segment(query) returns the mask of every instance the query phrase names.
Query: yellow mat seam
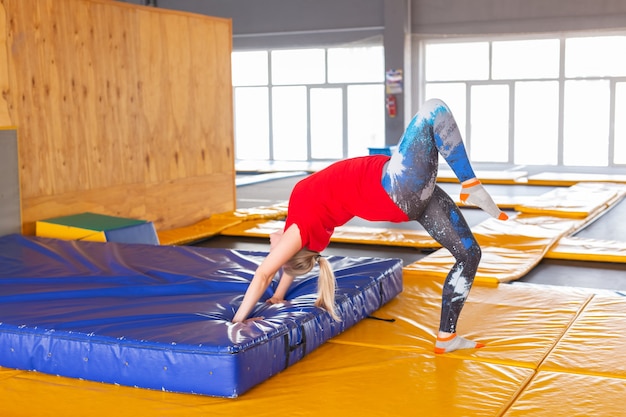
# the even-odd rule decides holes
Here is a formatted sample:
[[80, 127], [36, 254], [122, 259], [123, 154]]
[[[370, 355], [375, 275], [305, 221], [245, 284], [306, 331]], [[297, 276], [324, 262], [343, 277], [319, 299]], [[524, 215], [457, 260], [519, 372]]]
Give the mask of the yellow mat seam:
[[554, 350], [558, 344], [572, 327], [576, 321], [584, 311], [587, 306], [588, 306], [595, 296], [594, 294], [591, 294], [584, 303], [578, 310], [574, 316], [570, 321], [561, 334], [555, 341], [546, 354], [543, 359], [539, 362], [537, 366], [537, 370], [540, 370], [546, 360]]

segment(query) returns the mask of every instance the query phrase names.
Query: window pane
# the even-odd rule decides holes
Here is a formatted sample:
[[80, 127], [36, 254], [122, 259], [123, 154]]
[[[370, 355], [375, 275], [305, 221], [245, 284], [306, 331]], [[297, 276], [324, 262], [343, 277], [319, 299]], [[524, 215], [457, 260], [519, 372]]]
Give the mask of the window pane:
[[307, 94], [306, 87], [302, 86], [294, 87], [275, 87], [272, 89], [273, 133], [273, 148], [275, 160], [307, 160], [307, 133], [308, 129], [307, 120]]
[[493, 79], [525, 79], [548, 78], [557, 78], [559, 75], [559, 69], [560, 55], [559, 50], [560, 43], [558, 39], [548, 39], [544, 40], [533, 40], [513, 41], [493, 42], [492, 47], [492, 75]]
[[272, 79], [272, 83], [276, 85], [301, 84], [319, 84], [325, 82], [325, 68], [326, 66], [324, 49], [304, 49], [300, 50], [279, 50], [271, 52], [272, 64], [271, 62]]
[[466, 109], [467, 105], [466, 98], [466, 83], [447, 83], [445, 84], [426, 84], [425, 95], [426, 100], [433, 98], [437, 98], [443, 100], [447, 105], [453, 114], [463, 138], [465, 138], [466, 132]]
[[481, 80], [486, 80], [489, 76], [489, 44], [486, 42], [479, 42], [475, 43], [427, 44], [425, 50], [425, 73], [427, 81]]
[[486, 86], [473, 86], [471, 90], [471, 128], [470, 153], [472, 161], [483, 162], [508, 162], [509, 116], [509, 93], [508, 86], [502, 85], [488, 85]]
[[235, 102], [234, 117], [235, 121], [236, 155], [236, 159], [269, 159], [269, 112], [268, 87], [239, 87], [235, 89]]
[[347, 111], [348, 115], [348, 157], [363, 156], [369, 153], [368, 147], [379, 148], [385, 146], [384, 95], [384, 86], [381, 84], [377, 85], [358, 85], [348, 86], [347, 94], [348, 96], [348, 107]]
[[626, 36], [607, 36], [605, 37], [596, 37], [574, 38], [567, 39], [565, 50], [566, 55], [565, 72], [566, 77], [607, 76], [626, 76]]
[[343, 94], [340, 88], [315, 88], [310, 90], [311, 98], [311, 157], [314, 159], [341, 159], [343, 156]]
[[514, 163], [518, 164], [539, 165], [556, 165], [558, 161], [558, 132], [559, 110], [559, 86], [558, 81], [516, 82], [515, 87], [515, 116], [514, 139]]
[[609, 110], [609, 82], [605, 80], [597, 81], [569, 81], [565, 82], [564, 115], [564, 150], [563, 161], [565, 165], [592, 166], [607, 166], [608, 162]]
[[328, 49], [328, 82], [333, 83], [377, 82], [384, 82], [384, 53], [382, 45], [373, 47], [351, 48], [334, 48]]
[[233, 52], [231, 56], [232, 64], [232, 80], [233, 86], [243, 86], [264, 85], [268, 85], [268, 55], [267, 51], [252, 51], [250, 52]]
[[614, 162], [617, 164], [626, 164], [626, 117], [623, 116], [626, 115], [626, 83], [622, 82], [616, 84], [616, 95], [615, 118], [615, 128], [614, 132], [615, 136], [614, 141], [615, 144], [614, 149]]

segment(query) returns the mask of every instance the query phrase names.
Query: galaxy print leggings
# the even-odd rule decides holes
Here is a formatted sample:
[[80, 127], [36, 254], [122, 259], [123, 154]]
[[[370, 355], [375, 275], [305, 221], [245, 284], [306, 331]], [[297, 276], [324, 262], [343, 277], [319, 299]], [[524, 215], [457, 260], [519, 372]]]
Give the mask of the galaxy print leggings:
[[386, 166], [382, 179], [383, 186], [394, 202], [407, 214], [410, 219], [418, 221], [434, 239], [451, 252], [456, 261], [446, 279], [443, 287], [441, 317], [439, 331], [455, 333], [458, 319], [473, 282], [481, 256], [481, 250], [459, 209], [449, 195], [436, 185], [438, 166], [438, 154], [441, 154], [461, 182], [475, 177], [466, 152], [458, 127], [448, 107], [441, 100], [429, 100], [420, 109], [410, 123], [399, 142], [397, 149]]

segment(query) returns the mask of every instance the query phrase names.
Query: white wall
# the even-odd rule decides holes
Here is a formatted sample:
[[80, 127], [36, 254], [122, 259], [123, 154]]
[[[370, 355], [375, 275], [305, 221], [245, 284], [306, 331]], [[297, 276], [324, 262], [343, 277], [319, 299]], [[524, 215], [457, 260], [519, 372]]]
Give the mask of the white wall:
[[626, 28], [626, 1], [622, 0], [412, 0], [411, 5], [412, 34], [437, 34], [441, 35], [468, 34], [535, 33], [542, 32], [588, 30]]
[[[413, 34], [436, 34], [443, 35], [466, 34], [513, 33], [609, 29], [626, 28], [626, 1], [622, 0], [410, 0], [411, 30]], [[323, 34], [334, 34], [335, 38], [349, 37], [349, 32], [357, 32], [366, 36], [374, 32], [381, 33], [385, 23], [384, 14], [385, 2], [403, 7], [406, 2], [395, 0], [152, 0], [160, 7], [231, 18], [236, 48], [238, 42], [244, 45], [251, 42], [241, 40], [251, 37], [264, 42], [264, 47], [271, 47], [270, 43], [284, 44], [279, 35], [289, 36], [296, 43], [312, 41], [317, 37], [328, 40], [332, 38]], [[136, 3], [141, 0], [125, 0]]]

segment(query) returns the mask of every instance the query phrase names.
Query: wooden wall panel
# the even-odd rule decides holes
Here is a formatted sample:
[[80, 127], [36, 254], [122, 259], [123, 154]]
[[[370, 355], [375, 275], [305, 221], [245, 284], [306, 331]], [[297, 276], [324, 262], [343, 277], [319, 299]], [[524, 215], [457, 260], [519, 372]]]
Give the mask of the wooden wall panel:
[[[173, 147], [148, 155], [150, 178], [152, 182], [207, 174], [233, 168], [222, 163], [232, 158], [232, 147], [226, 147], [222, 138], [225, 134], [232, 135], [232, 103], [230, 87], [230, 67], [220, 62], [221, 46], [230, 39], [224, 37], [225, 32], [216, 25], [189, 25], [182, 21], [175, 25], [171, 25], [171, 15], [166, 21], [162, 15], [151, 14], [140, 19], [142, 43], [151, 47], [140, 49], [139, 62], [152, 64], [140, 69], [141, 79], [160, 88], [153, 90], [142, 89], [141, 101], [148, 123], [153, 129], [148, 136], [153, 137], [163, 130], [171, 132], [175, 139]], [[192, 74], [186, 74], [180, 70], [188, 67], [197, 69]], [[218, 39], [219, 43], [207, 44], [206, 39]], [[228, 80], [229, 89], [223, 89], [224, 80]], [[154, 37], [154, 32], [163, 34], [159, 37]], [[153, 166], [164, 168], [154, 171]], [[179, 45], [189, 45], [183, 49]]]
[[[34, 222], [39, 219], [97, 209], [99, 213], [141, 218], [153, 221], [159, 229], [188, 225], [213, 213], [235, 209], [235, 186], [231, 75], [230, 70], [231, 24], [229, 20], [103, 0], [0, 0], [6, 20], [6, 46], [8, 53], [8, 93], [6, 102], [0, 101], [0, 122], [4, 103], [19, 133], [23, 228], [25, 233], [32, 231]], [[0, 62], [0, 85], [5, 82], [1, 66], [7, 62]], [[217, 192], [209, 192], [202, 187], [214, 187]]]
[[[186, 225], [190, 224], [187, 213], [177, 208], [193, 205], [198, 219], [208, 218], [211, 214], [227, 212], [233, 210], [229, 200], [216, 198], [221, 195], [228, 195], [232, 190], [230, 174], [224, 173], [216, 173], [214, 174], [171, 181], [166, 184], [169, 193], [165, 194], [159, 191], [163, 184], [155, 184], [147, 185], [145, 204], [147, 212], [158, 212], [163, 216], [154, 220], [159, 224], [163, 224], [163, 231], [179, 225]], [[212, 205], [204, 205], [203, 202], [212, 202]], [[221, 205], [217, 202], [222, 201]]]
[[[8, 59], [0, 59], [0, 90], [2, 94], [0, 97], [0, 127], [8, 127], [14, 125], [9, 110], [9, 103], [7, 99], [7, 94], [10, 90], [9, 71], [9, 64]], [[6, 10], [3, 4], [0, 1], [0, 57], [9, 57], [9, 52], [7, 40], [7, 34], [8, 30], [7, 25], [7, 17]]]

